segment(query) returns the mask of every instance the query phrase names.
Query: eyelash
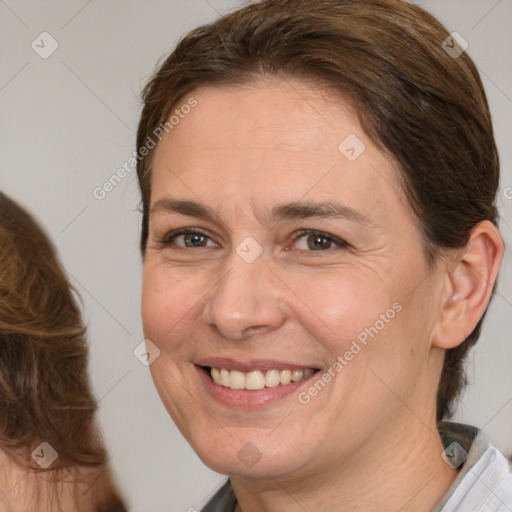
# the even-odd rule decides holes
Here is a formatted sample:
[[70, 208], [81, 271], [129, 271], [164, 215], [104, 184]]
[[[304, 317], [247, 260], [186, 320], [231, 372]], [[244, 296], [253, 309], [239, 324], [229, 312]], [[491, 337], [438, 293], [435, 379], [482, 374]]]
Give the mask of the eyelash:
[[[167, 234], [162, 238], [161, 242], [163, 246], [167, 246], [172, 245], [173, 239], [180, 235], [195, 234], [203, 236], [210, 238], [202, 230], [195, 228], [188, 228], [184, 229], [174, 230]], [[188, 247], [176, 246], [180, 249], [191, 249]]]
[[[305, 236], [311, 235], [315, 235], [319, 237], [327, 239], [340, 249], [346, 249], [351, 246], [345, 241], [335, 236], [321, 231], [310, 229], [302, 229], [295, 232], [294, 241], [295, 243], [299, 239]], [[319, 252], [326, 252], [325, 251], [316, 251]], [[314, 250], [309, 252], [315, 252]]]
[[[293, 240], [295, 242], [304, 236], [315, 235], [330, 241], [340, 249], [345, 249], [351, 247], [348, 243], [339, 238], [321, 231], [310, 229], [300, 229], [295, 232]], [[161, 241], [162, 246], [168, 246], [173, 245], [173, 241], [177, 236], [191, 234], [195, 234], [203, 236], [211, 240], [211, 238], [203, 231], [197, 228], [186, 228], [173, 231], [165, 235]], [[323, 252], [333, 248], [329, 246], [329, 249], [315, 251], [311, 250], [306, 252]], [[192, 247], [175, 246], [179, 249], [192, 249]]]

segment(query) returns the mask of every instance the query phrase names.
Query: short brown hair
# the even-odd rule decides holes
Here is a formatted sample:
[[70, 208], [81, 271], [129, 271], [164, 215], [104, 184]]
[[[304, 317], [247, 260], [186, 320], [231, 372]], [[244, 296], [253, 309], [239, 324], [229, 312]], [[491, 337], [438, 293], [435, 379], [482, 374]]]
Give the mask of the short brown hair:
[[[59, 483], [58, 475], [68, 475], [73, 468], [92, 469], [86, 473], [91, 477], [90, 492], [98, 512], [122, 512], [126, 509], [115, 486], [108, 467], [107, 454], [95, 420], [97, 405], [91, 391], [87, 371], [88, 350], [79, 308], [53, 246], [43, 231], [29, 214], [0, 191], [0, 449], [18, 465], [34, 473], [45, 471], [51, 482]], [[48, 469], [42, 468], [32, 459], [31, 452], [42, 442], [47, 442], [59, 455]]]
[[[147, 84], [143, 92], [144, 105], [138, 130], [137, 147], [140, 152], [157, 127], [168, 120], [173, 108], [196, 88], [205, 85], [238, 85], [250, 83], [267, 76], [305, 79], [338, 93], [351, 102], [367, 134], [376, 145], [392, 156], [397, 163], [404, 193], [421, 224], [427, 260], [431, 265], [444, 248], [464, 248], [475, 225], [485, 219], [497, 224], [496, 195], [499, 183], [499, 161], [487, 99], [477, 69], [466, 52], [455, 58], [446, 51], [444, 41], [453, 46], [449, 33], [434, 17], [418, 6], [399, 0], [265, 0], [221, 17], [213, 23], [196, 29], [183, 38]], [[452, 415], [454, 403], [467, 383], [463, 363], [467, 350], [478, 340], [483, 318], [460, 346], [446, 351], [437, 397], [437, 420]], [[142, 223], [141, 250], [144, 255], [148, 233], [148, 212], [151, 190], [151, 153], [139, 159], [137, 171], [142, 195]]]

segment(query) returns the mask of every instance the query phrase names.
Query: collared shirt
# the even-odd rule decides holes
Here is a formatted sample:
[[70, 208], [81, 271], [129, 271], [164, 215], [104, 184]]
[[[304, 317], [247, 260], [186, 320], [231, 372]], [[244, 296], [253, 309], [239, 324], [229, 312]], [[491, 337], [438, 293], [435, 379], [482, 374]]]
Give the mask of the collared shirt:
[[[461, 464], [458, 475], [442, 499], [431, 512], [512, 512], [512, 474], [509, 462], [490, 442], [483, 432], [474, 427], [445, 421], [439, 424], [439, 431], [445, 451], [443, 456], [448, 463], [455, 467]], [[229, 479], [200, 512], [235, 512], [237, 501], [230, 483]]]
[[439, 427], [442, 442], [445, 449], [445, 455], [448, 451], [457, 458], [457, 450], [462, 449], [459, 456], [464, 459], [460, 471], [445, 495], [432, 512], [512, 512], [512, 475], [510, 465], [506, 458], [493, 446], [483, 432], [473, 427], [450, 422], [442, 422]]

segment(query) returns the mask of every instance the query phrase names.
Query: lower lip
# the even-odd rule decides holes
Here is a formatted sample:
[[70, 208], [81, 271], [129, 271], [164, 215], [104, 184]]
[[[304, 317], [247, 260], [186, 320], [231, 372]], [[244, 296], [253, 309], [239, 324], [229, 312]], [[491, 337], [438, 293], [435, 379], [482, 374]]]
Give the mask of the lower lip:
[[205, 369], [196, 365], [196, 370], [207, 391], [217, 400], [222, 403], [229, 406], [242, 409], [250, 409], [261, 408], [279, 401], [294, 393], [305, 383], [316, 375], [315, 373], [297, 382], [292, 382], [285, 385], [281, 385], [271, 388], [264, 388], [260, 390], [233, 390], [227, 387], [214, 383]]

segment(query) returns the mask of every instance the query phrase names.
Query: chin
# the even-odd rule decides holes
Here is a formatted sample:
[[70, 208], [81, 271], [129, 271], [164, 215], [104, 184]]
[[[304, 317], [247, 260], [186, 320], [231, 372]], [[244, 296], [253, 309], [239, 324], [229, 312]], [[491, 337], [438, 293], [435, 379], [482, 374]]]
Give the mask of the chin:
[[253, 436], [254, 442], [250, 441], [251, 435], [247, 435], [244, 441], [237, 440], [233, 437], [226, 440], [205, 439], [202, 443], [196, 443], [193, 439], [189, 441], [197, 454], [204, 464], [214, 471], [218, 473], [230, 476], [238, 476], [250, 478], [265, 479], [278, 477], [283, 478], [305, 472], [307, 456], [299, 450], [303, 447], [283, 446], [283, 439], [277, 439], [272, 443], [256, 439], [261, 436], [261, 432]]

